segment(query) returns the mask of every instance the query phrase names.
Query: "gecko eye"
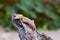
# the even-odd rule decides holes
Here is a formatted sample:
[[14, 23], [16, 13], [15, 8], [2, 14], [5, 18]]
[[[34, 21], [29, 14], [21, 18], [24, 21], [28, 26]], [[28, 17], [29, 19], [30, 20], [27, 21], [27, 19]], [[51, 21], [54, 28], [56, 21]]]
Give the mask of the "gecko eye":
[[15, 14], [14, 17], [16, 17]]
[[16, 17], [17, 14], [13, 14], [13, 17]]
[[16, 14], [12, 15], [15, 17], [16, 17]]

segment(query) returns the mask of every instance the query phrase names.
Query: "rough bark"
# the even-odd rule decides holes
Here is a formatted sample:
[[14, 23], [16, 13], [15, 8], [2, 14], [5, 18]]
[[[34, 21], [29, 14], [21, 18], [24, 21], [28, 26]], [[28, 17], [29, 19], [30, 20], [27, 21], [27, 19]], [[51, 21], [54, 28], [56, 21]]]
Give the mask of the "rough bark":
[[39, 32], [34, 30], [27, 24], [22, 22], [17, 19], [13, 18], [16, 16], [14, 14], [12, 17], [12, 21], [13, 25], [17, 28], [20, 40], [52, 40], [52, 39], [44, 34], [40, 34]]

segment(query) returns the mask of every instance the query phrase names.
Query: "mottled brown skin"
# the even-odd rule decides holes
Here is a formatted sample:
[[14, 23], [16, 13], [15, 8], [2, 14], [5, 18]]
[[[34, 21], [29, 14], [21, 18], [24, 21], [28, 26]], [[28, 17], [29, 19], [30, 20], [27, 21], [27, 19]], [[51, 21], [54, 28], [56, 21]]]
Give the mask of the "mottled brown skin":
[[16, 14], [15, 20], [16, 19], [18, 19], [23, 22], [28, 24], [29, 26], [30, 24], [30, 28], [31, 27], [36, 31], [37, 31], [36, 27], [34, 23], [34, 20], [32, 20], [26, 17], [21, 14]]
[[[36, 27], [35, 27], [34, 21], [26, 17], [24, 17], [23, 15], [20, 14], [15, 14], [12, 16], [12, 21], [15, 27], [17, 27], [18, 28], [19, 38], [20, 38], [20, 40], [54, 40], [44, 34], [44, 33], [43, 34], [40, 34], [38, 31], [36, 31]], [[24, 21], [25, 23], [23, 23]], [[25, 23], [27, 23], [26, 25]], [[29, 24], [28, 26], [27, 24]], [[29, 27], [32, 27], [32, 28]], [[18, 20], [18, 19], [20, 19]], [[20, 20], [20, 22], [19, 21]], [[31, 25], [29, 26], [29, 25]], [[32, 28], [34, 28], [32, 29]], [[34, 29], [34, 31], [33, 30]], [[15, 19], [16, 19], [16, 20]], [[21, 23], [22, 23], [22, 24]], [[23, 26], [22, 26], [23, 25]]]

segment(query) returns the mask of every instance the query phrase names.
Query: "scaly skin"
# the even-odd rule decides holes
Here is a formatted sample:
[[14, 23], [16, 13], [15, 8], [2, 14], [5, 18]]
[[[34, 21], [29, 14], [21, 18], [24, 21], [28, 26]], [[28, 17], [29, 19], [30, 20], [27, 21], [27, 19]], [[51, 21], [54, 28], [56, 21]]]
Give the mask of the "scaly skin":
[[37, 31], [36, 27], [34, 23], [34, 20], [28, 19], [30, 18], [25, 17], [21, 14], [16, 14], [15, 19], [18, 19], [23, 22], [29, 24], [27, 25], [31, 25], [29, 26], [34, 29], [36, 31]]
[[[14, 25], [18, 30], [20, 40], [54, 40], [47, 36], [44, 33], [43, 34], [40, 34], [38, 31], [36, 31], [36, 27], [35, 27], [34, 21], [30, 20], [29, 18], [25, 17], [23, 15], [20, 14], [17, 14], [12, 16], [12, 21]], [[35, 30], [32, 30], [35, 29]], [[28, 25], [28, 24], [30, 24]], [[31, 25], [29, 26], [29, 25]], [[30, 26], [32, 26], [30, 27]], [[34, 28], [32, 29], [32, 28]], [[25, 23], [24, 23], [25, 22]], [[27, 23], [27, 24], [26, 23]], [[32, 27], [32, 28], [31, 27]]]

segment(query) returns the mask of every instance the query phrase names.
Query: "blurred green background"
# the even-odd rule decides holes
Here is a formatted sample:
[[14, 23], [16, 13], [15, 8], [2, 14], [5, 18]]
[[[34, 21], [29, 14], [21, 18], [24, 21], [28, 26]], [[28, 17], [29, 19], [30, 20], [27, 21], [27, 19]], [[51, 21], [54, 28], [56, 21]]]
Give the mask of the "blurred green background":
[[55, 30], [60, 28], [60, 1], [58, 0], [0, 0], [0, 25], [3, 25], [4, 29], [8, 31], [13, 30], [15, 30], [15, 28], [12, 24], [11, 17], [12, 14], [17, 13], [23, 14], [25, 16], [31, 19], [35, 20], [35, 23], [38, 30]]

